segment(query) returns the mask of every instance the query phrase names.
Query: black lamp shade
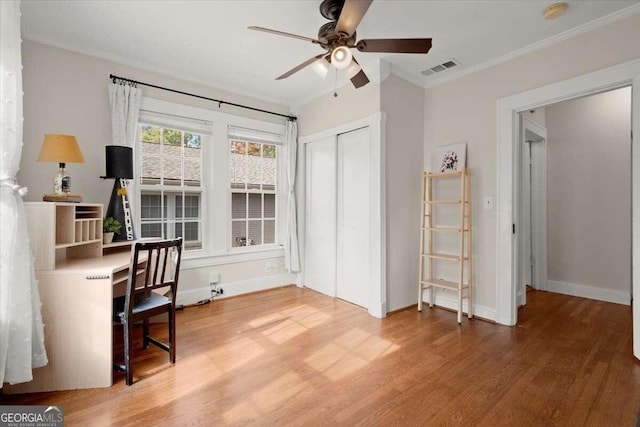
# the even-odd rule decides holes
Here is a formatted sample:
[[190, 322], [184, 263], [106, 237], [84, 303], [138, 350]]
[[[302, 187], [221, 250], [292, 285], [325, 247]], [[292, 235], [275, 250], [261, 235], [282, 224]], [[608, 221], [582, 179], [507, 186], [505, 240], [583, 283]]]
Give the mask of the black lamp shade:
[[106, 174], [105, 178], [116, 178], [133, 179], [133, 160], [132, 149], [131, 147], [110, 145], [105, 147], [106, 169]]

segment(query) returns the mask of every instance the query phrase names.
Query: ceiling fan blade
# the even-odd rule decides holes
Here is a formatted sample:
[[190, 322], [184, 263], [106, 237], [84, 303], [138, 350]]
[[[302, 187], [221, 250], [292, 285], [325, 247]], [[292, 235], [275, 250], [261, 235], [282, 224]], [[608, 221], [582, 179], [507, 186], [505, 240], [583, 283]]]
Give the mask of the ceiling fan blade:
[[265, 32], [277, 35], [288, 37], [295, 38], [300, 40], [309, 41], [313, 43], [323, 45], [319, 40], [308, 37], [298, 35], [277, 30], [275, 30], [263, 27], [255, 26], [249, 26], [248, 29], [258, 31]]
[[360, 40], [356, 45], [357, 49], [362, 52], [393, 53], [411, 53], [426, 54], [431, 49], [432, 43], [432, 38], [424, 38], [422, 39], [372, 39]]
[[[355, 88], [357, 89], [368, 84], [370, 80], [368, 78], [364, 72], [365, 71], [361, 68], [359, 72], [354, 76], [350, 79]], [[354, 62], [356, 62], [359, 66], [359, 64], [355, 58], [353, 58]]]
[[358, 25], [367, 11], [373, 0], [346, 0], [343, 7], [339, 18], [336, 25], [336, 32], [340, 33], [340, 32], [348, 34], [350, 36], [354, 33]]
[[280, 76], [275, 79], [278, 80], [284, 79], [299, 71], [319, 59], [326, 55], [326, 53], [322, 53], [313, 57], [302, 63], [290, 70]]
[[350, 79], [355, 88], [357, 89], [368, 84], [370, 80], [368, 78], [362, 69], [360, 72]]

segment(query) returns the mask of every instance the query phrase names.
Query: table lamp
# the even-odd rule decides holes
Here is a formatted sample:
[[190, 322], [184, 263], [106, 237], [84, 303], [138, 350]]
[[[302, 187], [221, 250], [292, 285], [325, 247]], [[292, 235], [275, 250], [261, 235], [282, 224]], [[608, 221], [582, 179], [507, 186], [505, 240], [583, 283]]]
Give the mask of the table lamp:
[[113, 242], [135, 240], [132, 215], [128, 198], [127, 183], [127, 179], [133, 179], [133, 155], [131, 147], [123, 146], [110, 145], [105, 147], [106, 171], [106, 176], [101, 177], [106, 179], [115, 178], [114, 184], [108, 208], [105, 217], [112, 217], [117, 220], [122, 226], [122, 231], [114, 236]]
[[71, 193], [71, 181], [70, 177], [65, 170], [66, 163], [84, 163], [85, 161], [75, 136], [69, 135], [49, 134], [45, 134], [43, 144], [39, 155], [36, 161], [54, 162], [58, 162], [60, 169], [53, 179], [54, 189], [54, 195], [66, 195]]

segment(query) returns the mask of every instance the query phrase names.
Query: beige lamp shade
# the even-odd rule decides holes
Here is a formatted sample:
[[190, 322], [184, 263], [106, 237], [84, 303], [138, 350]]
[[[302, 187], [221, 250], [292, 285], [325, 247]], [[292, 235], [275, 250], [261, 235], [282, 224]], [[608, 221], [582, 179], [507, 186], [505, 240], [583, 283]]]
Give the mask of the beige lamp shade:
[[84, 163], [85, 160], [75, 137], [71, 135], [45, 134], [44, 141], [39, 155], [37, 161], [65, 163]]

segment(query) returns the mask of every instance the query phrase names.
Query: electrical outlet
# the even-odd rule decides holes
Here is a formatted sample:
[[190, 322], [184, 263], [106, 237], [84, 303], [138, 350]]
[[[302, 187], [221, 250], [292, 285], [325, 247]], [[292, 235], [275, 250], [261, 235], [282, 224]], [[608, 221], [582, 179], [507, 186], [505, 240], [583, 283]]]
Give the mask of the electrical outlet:
[[220, 279], [220, 274], [217, 272], [210, 272], [209, 277], [209, 283], [211, 284], [215, 284], [219, 283]]
[[219, 295], [222, 295], [224, 292], [223, 288], [220, 286], [215, 284], [211, 284], [211, 290], [212, 298]]

